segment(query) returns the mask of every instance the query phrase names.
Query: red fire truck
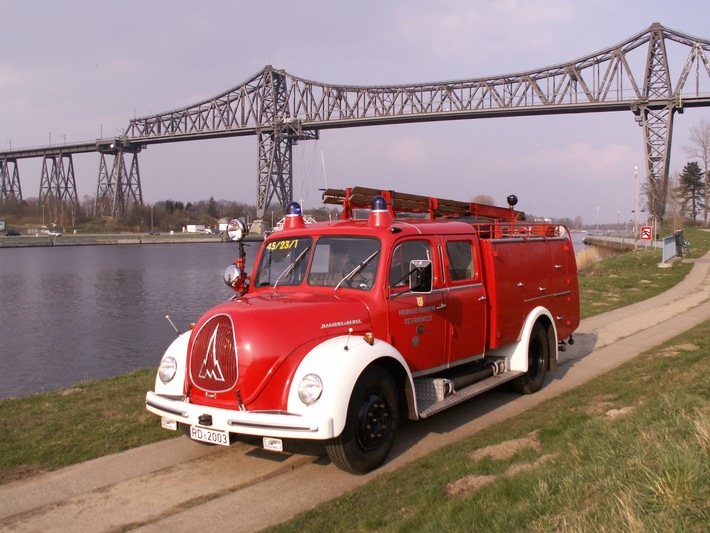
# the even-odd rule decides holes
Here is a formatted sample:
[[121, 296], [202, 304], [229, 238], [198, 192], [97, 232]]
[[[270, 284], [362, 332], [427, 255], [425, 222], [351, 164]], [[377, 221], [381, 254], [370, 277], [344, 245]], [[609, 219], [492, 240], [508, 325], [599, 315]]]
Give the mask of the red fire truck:
[[[341, 220], [305, 225], [299, 204], [290, 204], [283, 229], [266, 238], [257, 255], [253, 274], [245, 275], [244, 224], [236, 219], [230, 223], [229, 236], [240, 242], [240, 257], [225, 271], [225, 281], [238, 293], [229, 301], [212, 308], [169, 346], [161, 361], [153, 392], [147, 392], [146, 408], [161, 417], [163, 428], [176, 430], [181, 426], [193, 440], [227, 446], [240, 435], [262, 436], [264, 448], [281, 451], [289, 439], [321, 439], [332, 462], [345, 471], [361, 474], [377, 468], [386, 460], [402, 417], [415, 420], [427, 417], [505, 383], [518, 393], [534, 393], [542, 387], [547, 371], [556, 369], [558, 350], [564, 350], [579, 323], [577, 267], [571, 237], [565, 226], [525, 222], [524, 214], [513, 209], [518, 199], [510, 195], [507, 208], [356, 187], [324, 191], [324, 203], [343, 206]], [[369, 215], [357, 217], [367, 207]]]

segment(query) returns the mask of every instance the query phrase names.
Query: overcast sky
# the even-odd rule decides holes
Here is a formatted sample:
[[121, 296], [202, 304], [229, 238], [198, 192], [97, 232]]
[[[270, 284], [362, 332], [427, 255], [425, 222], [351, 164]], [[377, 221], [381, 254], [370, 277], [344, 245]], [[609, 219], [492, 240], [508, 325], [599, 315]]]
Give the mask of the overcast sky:
[[[73, 0], [0, 0], [0, 149], [84, 141], [123, 134], [130, 119], [186, 106], [236, 87], [268, 64], [299, 77], [336, 85], [386, 85], [476, 78], [522, 72], [570, 61], [612, 46], [656, 23], [693, 36], [710, 39], [710, 3], [706, 0], [585, 0], [470, 0], [244, 1], [124, 0], [120, 2]], [[475, 120], [327, 130], [318, 141], [300, 142], [294, 151], [294, 196], [308, 207], [320, 206], [319, 188], [362, 185], [463, 200], [485, 193], [501, 204], [511, 192], [520, 198], [519, 209], [542, 216], [582, 218], [585, 223], [625, 221], [634, 207], [634, 167], [639, 167], [639, 181], [645, 179], [643, 132], [630, 112]], [[222, 199], [255, 204], [257, 187], [257, 144], [255, 136], [150, 146], [139, 155], [144, 201]], [[671, 172], [679, 172], [687, 162], [688, 129], [704, 118], [710, 121], [710, 107], [675, 115]], [[96, 193], [99, 159], [97, 153], [73, 156], [79, 199]], [[23, 197], [38, 197], [41, 172], [41, 159], [19, 161]], [[675, 82], [684, 58], [669, 65]]]

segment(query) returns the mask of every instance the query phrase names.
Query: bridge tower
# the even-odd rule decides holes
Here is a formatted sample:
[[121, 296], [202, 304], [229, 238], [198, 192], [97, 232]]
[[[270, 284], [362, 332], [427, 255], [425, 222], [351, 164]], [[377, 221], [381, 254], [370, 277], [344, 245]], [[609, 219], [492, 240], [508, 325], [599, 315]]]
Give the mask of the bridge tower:
[[[117, 139], [107, 145], [99, 145], [100, 163], [94, 211], [94, 216], [110, 216], [117, 218], [125, 216], [133, 205], [143, 205], [140, 175], [137, 153], [143, 148], [139, 145], [128, 145]], [[107, 162], [107, 156], [113, 156], [113, 161], [110, 166]], [[130, 166], [127, 166], [125, 156], [130, 156]]]
[[284, 73], [267, 65], [260, 80], [262, 101], [263, 123], [268, 125], [257, 128], [258, 159], [257, 219], [262, 219], [275, 196], [284, 214], [288, 205], [293, 200], [292, 155], [292, 148], [299, 140], [318, 139], [318, 131], [303, 131], [300, 122], [295, 117], [291, 117], [288, 106], [286, 77]]
[[647, 197], [649, 213], [659, 222], [663, 220], [667, 200], [672, 134], [675, 111], [682, 112], [682, 102], [675, 100], [670, 75], [662, 25], [655, 23], [651, 27], [643, 91], [645, 103], [641, 103], [635, 110], [637, 120], [644, 130], [647, 182]]
[[7, 203], [10, 199], [22, 203], [22, 195], [18, 168], [16, 159], [12, 158], [4, 159], [0, 159], [0, 173], [2, 181], [0, 191], [0, 203]]
[[66, 223], [65, 217], [68, 213], [71, 218], [69, 222], [74, 225], [78, 202], [76, 190], [76, 185], [73, 162], [71, 153], [46, 153], [43, 158], [42, 171], [39, 194], [39, 202], [43, 210], [47, 207], [49, 211], [50, 221], [62, 226]]

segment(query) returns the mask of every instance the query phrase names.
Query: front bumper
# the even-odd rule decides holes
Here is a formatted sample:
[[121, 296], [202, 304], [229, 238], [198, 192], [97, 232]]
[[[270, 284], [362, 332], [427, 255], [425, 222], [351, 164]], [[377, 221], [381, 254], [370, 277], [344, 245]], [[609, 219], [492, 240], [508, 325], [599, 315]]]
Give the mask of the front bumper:
[[321, 440], [336, 437], [333, 433], [333, 419], [329, 417], [310, 417], [306, 415], [282, 412], [246, 411], [237, 411], [192, 404], [182, 399], [174, 399], [159, 395], [153, 392], [146, 392], [146, 406], [147, 410], [166, 419], [173, 420], [185, 425], [196, 426], [203, 426], [198, 420], [200, 416], [211, 415], [212, 424], [208, 428], [244, 435], [263, 436], [282, 438]]

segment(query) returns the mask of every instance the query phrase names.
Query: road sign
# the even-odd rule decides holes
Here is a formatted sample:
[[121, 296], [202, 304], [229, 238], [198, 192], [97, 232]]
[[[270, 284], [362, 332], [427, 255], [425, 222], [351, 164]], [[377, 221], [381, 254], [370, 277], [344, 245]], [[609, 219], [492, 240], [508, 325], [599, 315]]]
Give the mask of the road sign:
[[650, 226], [642, 226], [641, 229], [641, 239], [644, 240], [651, 240], [652, 238], [652, 227]]

